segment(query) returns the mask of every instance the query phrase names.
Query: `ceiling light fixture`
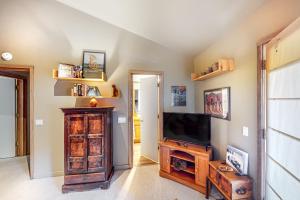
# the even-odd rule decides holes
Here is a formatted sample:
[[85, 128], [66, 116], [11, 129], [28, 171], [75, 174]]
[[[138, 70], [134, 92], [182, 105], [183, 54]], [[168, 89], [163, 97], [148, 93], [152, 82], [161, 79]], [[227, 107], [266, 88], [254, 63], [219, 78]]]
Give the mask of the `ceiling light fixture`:
[[5, 61], [9, 61], [12, 60], [13, 56], [12, 53], [8, 52], [5, 52], [1, 54], [1, 59]]

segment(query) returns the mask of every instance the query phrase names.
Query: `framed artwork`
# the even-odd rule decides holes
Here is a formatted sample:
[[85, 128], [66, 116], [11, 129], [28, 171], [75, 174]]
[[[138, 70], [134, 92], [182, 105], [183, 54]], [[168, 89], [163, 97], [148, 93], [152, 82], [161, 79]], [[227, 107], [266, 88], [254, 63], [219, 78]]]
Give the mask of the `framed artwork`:
[[186, 106], [186, 86], [171, 86], [171, 88], [172, 106]]
[[75, 66], [70, 64], [68, 64], [60, 63], [58, 67], [58, 77], [61, 78], [73, 78], [73, 71]]
[[230, 94], [230, 87], [224, 87], [226, 88], [221, 88], [209, 90], [205, 90], [204, 93], [204, 113], [209, 114], [213, 117], [229, 120], [230, 120]]
[[106, 71], [106, 53], [103, 51], [83, 51], [83, 64], [82, 62], [83, 70], [83, 77], [86, 78], [103, 78], [102, 76]]
[[230, 145], [228, 145], [227, 148], [226, 159], [226, 163], [232, 167], [236, 170], [237, 170], [239, 174], [243, 175], [247, 175], [248, 173], [248, 153], [245, 152]]

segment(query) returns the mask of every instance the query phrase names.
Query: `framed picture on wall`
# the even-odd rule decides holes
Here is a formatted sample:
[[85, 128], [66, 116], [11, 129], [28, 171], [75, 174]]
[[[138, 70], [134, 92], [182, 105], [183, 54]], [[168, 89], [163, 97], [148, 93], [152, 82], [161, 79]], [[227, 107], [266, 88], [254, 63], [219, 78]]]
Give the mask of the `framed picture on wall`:
[[209, 114], [213, 117], [229, 120], [230, 120], [231, 116], [230, 109], [230, 87], [223, 87], [225, 88], [221, 88], [209, 90], [205, 90], [204, 93], [204, 113]]
[[102, 78], [103, 73], [107, 72], [106, 71], [106, 53], [103, 51], [83, 51], [83, 64], [82, 62], [83, 70], [83, 77], [86, 78]]
[[171, 86], [171, 95], [172, 101], [171, 105], [174, 106], [186, 106], [186, 86]]

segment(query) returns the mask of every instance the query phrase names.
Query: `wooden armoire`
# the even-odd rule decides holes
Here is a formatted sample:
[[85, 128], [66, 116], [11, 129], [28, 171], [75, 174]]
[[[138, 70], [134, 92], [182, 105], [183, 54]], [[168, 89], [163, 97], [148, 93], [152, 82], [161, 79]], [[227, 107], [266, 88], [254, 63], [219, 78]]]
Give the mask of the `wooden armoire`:
[[62, 192], [64, 193], [72, 191], [83, 191], [97, 188], [108, 189], [113, 172], [112, 130], [112, 113], [113, 107], [102, 107], [90, 108], [86, 107], [84, 108], [64, 108], [60, 109], [64, 112], [64, 184], [62, 187]]

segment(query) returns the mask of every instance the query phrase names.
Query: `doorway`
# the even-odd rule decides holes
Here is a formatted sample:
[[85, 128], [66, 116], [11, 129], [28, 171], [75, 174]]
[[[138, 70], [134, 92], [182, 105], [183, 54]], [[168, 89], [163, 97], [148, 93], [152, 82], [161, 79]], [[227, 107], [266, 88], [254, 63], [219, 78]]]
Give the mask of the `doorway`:
[[0, 76], [0, 97], [1, 101], [0, 108], [0, 125], [1, 129], [0, 134], [0, 159], [9, 158], [13, 157], [18, 156], [17, 151], [17, 131], [18, 127], [16, 113], [16, 94], [15, 90], [16, 86], [16, 79], [10, 78]]
[[162, 72], [144, 71], [130, 71], [129, 76], [129, 143], [130, 147], [129, 158], [129, 163], [130, 167], [134, 167], [152, 164], [157, 164], [159, 160], [158, 144], [161, 139], [162, 117], [162, 98], [163, 100], [162, 81], [163, 77]]
[[33, 67], [29, 66], [0, 65], [0, 98], [1, 96], [0, 115], [1, 119], [0, 124], [1, 128], [0, 133], [0, 139], [1, 143], [0, 152], [0, 159], [5, 159], [25, 156], [29, 166], [29, 170], [31, 178], [33, 173], [33, 154], [32, 156], [33, 145], [32, 141], [33, 135]]

